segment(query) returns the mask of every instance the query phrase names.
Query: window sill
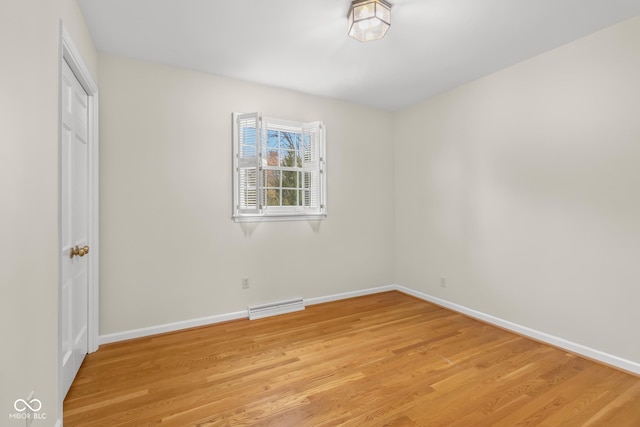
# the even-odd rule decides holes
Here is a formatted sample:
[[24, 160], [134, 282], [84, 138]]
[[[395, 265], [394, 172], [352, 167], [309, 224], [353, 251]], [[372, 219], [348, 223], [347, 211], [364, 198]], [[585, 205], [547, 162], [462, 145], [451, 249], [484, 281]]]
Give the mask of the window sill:
[[292, 214], [284, 214], [280, 215], [249, 215], [233, 216], [233, 220], [237, 223], [254, 222], [271, 222], [294, 221], [313, 221], [322, 220], [326, 219], [327, 215], [325, 214], [312, 214], [308, 215]]

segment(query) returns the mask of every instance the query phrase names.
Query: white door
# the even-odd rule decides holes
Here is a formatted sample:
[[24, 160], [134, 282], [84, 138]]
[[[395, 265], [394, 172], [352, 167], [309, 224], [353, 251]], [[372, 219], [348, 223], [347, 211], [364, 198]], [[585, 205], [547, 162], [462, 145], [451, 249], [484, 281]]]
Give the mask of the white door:
[[89, 228], [89, 180], [88, 119], [88, 96], [78, 81], [68, 64], [64, 61], [62, 76], [61, 116], [62, 134], [61, 161], [61, 247], [62, 254], [61, 277], [62, 356], [63, 391], [66, 395], [88, 350], [88, 263], [87, 259], [90, 255], [88, 238]]

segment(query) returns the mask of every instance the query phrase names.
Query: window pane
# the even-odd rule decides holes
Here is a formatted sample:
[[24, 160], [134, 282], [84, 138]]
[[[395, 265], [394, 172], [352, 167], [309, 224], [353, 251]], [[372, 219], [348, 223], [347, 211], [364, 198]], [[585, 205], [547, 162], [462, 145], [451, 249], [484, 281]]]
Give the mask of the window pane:
[[280, 147], [283, 148], [293, 150], [299, 150], [300, 146], [301, 134], [292, 132], [280, 132]]
[[267, 196], [266, 198], [267, 202], [267, 206], [280, 206], [280, 190], [278, 189], [267, 189]]
[[266, 186], [269, 187], [280, 187], [280, 171], [272, 170], [266, 170]]
[[295, 167], [296, 165], [296, 151], [288, 150], [280, 150], [280, 166], [289, 167]]
[[295, 171], [282, 171], [282, 187], [292, 188], [297, 189], [299, 185], [298, 182], [298, 176], [299, 172]]
[[285, 206], [297, 206], [298, 204], [297, 195], [298, 191], [296, 190], [284, 189], [282, 191], [282, 205]]
[[267, 153], [267, 164], [270, 166], [277, 166], [279, 163], [278, 150], [276, 149], [268, 148]]
[[268, 130], [267, 135], [267, 144], [268, 148], [277, 148], [279, 140], [278, 136], [278, 132], [273, 130]]

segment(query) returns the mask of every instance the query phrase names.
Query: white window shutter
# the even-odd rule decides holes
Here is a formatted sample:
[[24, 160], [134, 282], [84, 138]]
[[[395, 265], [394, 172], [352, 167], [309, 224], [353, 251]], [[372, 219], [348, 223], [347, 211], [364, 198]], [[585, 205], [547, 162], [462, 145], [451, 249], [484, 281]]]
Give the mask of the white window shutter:
[[326, 211], [325, 194], [324, 161], [324, 125], [320, 122], [304, 123], [302, 128], [303, 150], [303, 161], [302, 165], [303, 171], [303, 206], [305, 213], [312, 214], [324, 214]]
[[262, 143], [261, 118], [260, 113], [236, 114], [236, 153], [237, 161], [236, 165], [237, 183], [236, 214], [243, 214], [248, 215], [260, 213], [261, 204], [261, 193], [260, 191], [262, 178], [260, 170], [261, 166]]

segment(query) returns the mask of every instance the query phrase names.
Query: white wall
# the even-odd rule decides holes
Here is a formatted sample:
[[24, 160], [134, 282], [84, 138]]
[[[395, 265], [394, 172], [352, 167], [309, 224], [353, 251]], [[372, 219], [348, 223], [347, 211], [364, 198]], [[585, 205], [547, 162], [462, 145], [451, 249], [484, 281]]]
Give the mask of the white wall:
[[[640, 282], [640, 18], [635, 18], [491, 75], [397, 113], [395, 118], [396, 212], [396, 279], [403, 285], [556, 336], [640, 363], [640, 342], [638, 338]], [[446, 289], [439, 286], [441, 275], [449, 279]]]
[[0, 336], [3, 342], [0, 357], [0, 417], [2, 426], [24, 425], [25, 421], [11, 420], [8, 415], [15, 412], [13, 405], [16, 399], [26, 399], [31, 391], [42, 401], [47, 420], [33, 422], [33, 426], [54, 425], [59, 415], [57, 382], [58, 340], [58, 116], [59, 19], [63, 20], [92, 72], [97, 72], [97, 56], [75, 0], [54, 1], [46, 0], [11, 0], [0, 2], [0, 50], [3, 56], [3, 64], [0, 68], [0, 224], [0, 302]]
[[[494, 315], [638, 362], [640, 351], [637, 335], [640, 267], [640, 120], [640, 20], [636, 18], [432, 99], [395, 115], [340, 102], [198, 73], [104, 55], [100, 57], [102, 164], [102, 334], [242, 309], [245, 305], [295, 295], [313, 297], [397, 282]], [[34, 390], [47, 414], [46, 426], [57, 418], [58, 156], [58, 19], [63, 20], [95, 79], [98, 71], [98, 58], [75, 0], [12, 0], [0, 2], [0, 49], [6, 60], [0, 71], [0, 237], [0, 300], [0, 335], [4, 342], [0, 358], [0, 416], [8, 416], [14, 401]], [[328, 125], [329, 218], [315, 228], [306, 222], [239, 225], [230, 221], [230, 112], [254, 110], [298, 120], [323, 119]], [[296, 247], [291, 273], [275, 268], [268, 257], [292, 245]], [[240, 290], [240, 276], [250, 275], [252, 289]], [[438, 287], [440, 274], [448, 277], [447, 289]], [[319, 266], [310, 260], [316, 255], [324, 261]], [[372, 211], [359, 216], [361, 205]], [[310, 271], [310, 279], [297, 278]]]
[[[436, 97], [395, 114], [235, 80], [108, 55], [100, 55], [102, 208], [101, 335], [240, 310], [251, 304], [299, 295], [306, 298], [396, 283], [628, 360], [640, 362], [640, 343], [632, 338], [639, 320], [637, 313], [640, 242], [640, 167], [640, 122], [636, 117], [640, 101], [640, 20], [635, 18]], [[324, 119], [328, 127], [329, 189], [329, 218], [316, 229], [306, 222], [242, 225], [231, 222], [231, 116], [232, 111], [253, 111], [298, 120]], [[272, 262], [270, 257], [294, 245], [290, 272]], [[240, 277], [250, 276], [251, 290], [240, 290]], [[362, 205], [376, 209], [368, 215], [358, 215]], [[438, 286], [441, 275], [448, 279], [448, 288]]]
[[[263, 303], [295, 296], [310, 298], [393, 283], [393, 179], [392, 114], [337, 101], [176, 68], [103, 54], [99, 56], [101, 99], [101, 335], [247, 309], [248, 304]], [[327, 126], [328, 219], [312, 225], [306, 221], [238, 224], [231, 220], [232, 183], [231, 160], [231, 113], [260, 111], [269, 116], [302, 121], [322, 119]], [[250, 277], [250, 290], [241, 290], [241, 276]]]

